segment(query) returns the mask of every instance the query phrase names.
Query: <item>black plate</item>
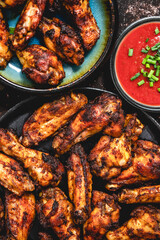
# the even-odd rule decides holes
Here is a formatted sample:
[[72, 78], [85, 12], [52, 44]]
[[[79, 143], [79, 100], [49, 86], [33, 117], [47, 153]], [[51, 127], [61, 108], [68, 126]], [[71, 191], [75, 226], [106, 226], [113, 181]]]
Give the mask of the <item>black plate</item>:
[[[32, 97], [26, 100], [19, 103], [11, 109], [5, 114], [0, 118], [0, 127], [7, 128], [11, 128], [15, 130], [18, 136], [22, 135], [21, 134], [23, 125], [27, 118], [39, 107], [44, 103], [55, 99], [61, 95], [60, 93], [56, 93], [53, 97]], [[150, 115], [131, 106], [127, 103], [123, 101], [123, 108], [126, 113], [137, 113], [138, 117], [145, 126], [144, 130], [140, 137], [142, 139], [148, 140], [152, 141], [157, 144], [160, 144], [160, 126]], [[88, 98], [90, 100], [94, 99], [97, 96], [103, 93], [108, 91], [98, 89], [88, 88], [80, 88], [73, 91], [81, 92], [85, 94]], [[87, 155], [100, 137], [102, 135], [98, 134], [95, 136], [90, 138], [82, 144], [85, 149]], [[40, 144], [36, 148], [43, 151], [49, 152], [53, 154], [51, 147], [51, 139], [50, 139]], [[107, 192], [104, 186], [104, 182], [94, 177], [93, 188], [97, 190], [101, 190]], [[36, 221], [32, 229], [29, 239], [36, 240], [37, 238], [37, 229], [43, 230]], [[63, 179], [62, 183], [60, 184], [60, 188], [62, 188], [68, 196], [66, 181]], [[129, 213], [133, 208], [131, 207], [122, 208], [122, 212], [128, 217]], [[121, 219], [121, 223], [125, 221], [126, 219], [123, 214], [121, 214], [122, 218]], [[61, 159], [63, 162], [66, 156]], [[58, 239], [55, 236], [54, 239]]]

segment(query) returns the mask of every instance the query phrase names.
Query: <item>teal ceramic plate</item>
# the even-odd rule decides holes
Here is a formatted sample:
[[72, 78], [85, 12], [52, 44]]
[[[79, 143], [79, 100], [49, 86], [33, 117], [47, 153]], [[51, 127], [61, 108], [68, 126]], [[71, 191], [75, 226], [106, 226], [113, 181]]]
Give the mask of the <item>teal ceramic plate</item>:
[[[74, 66], [67, 64], [63, 64], [66, 76], [63, 80], [59, 86], [53, 88], [47, 87], [49, 88], [43, 88], [37, 85], [26, 77], [24, 73], [22, 73], [22, 67], [17, 57], [13, 57], [9, 63], [5, 70], [0, 70], [0, 80], [4, 83], [21, 90], [37, 93], [48, 93], [70, 87], [89, 77], [100, 64], [104, 58], [107, 54], [109, 50], [113, 36], [115, 24], [115, 12], [114, 5], [112, 0], [90, 0], [90, 5], [94, 16], [101, 31], [100, 39], [98, 40], [96, 44], [92, 50], [85, 54], [85, 58], [84, 63], [80, 66]], [[14, 28], [17, 22], [19, 17], [19, 12], [12, 10], [7, 10], [5, 13], [10, 29]], [[29, 44], [40, 44], [41, 40], [39, 36], [35, 35], [31, 40]]]

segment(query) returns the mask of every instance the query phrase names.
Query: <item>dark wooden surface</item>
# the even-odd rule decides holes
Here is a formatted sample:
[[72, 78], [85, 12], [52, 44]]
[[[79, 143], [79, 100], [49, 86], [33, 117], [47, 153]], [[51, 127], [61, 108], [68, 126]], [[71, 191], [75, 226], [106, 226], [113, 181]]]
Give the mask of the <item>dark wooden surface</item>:
[[[128, 25], [137, 20], [144, 17], [151, 16], [160, 16], [160, 1], [158, 0], [117, 0], [116, 2], [115, 0], [116, 16], [116, 29], [114, 37], [114, 40], [112, 44], [112, 48], [110, 49], [113, 49], [114, 45], [114, 43], [120, 34]], [[109, 66], [109, 60], [108, 58], [101, 66], [97, 71], [92, 78], [80, 85], [81, 86], [88, 86], [97, 88], [106, 89], [115, 92], [117, 92], [111, 80]], [[13, 89], [7, 88], [1, 85], [0, 86], [0, 116], [6, 112], [9, 108], [13, 106], [17, 103], [26, 98], [30, 97], [30, 95], [24, 93], [18, 92]], [[160, 114], [151, 114], [154, 118], [160, 122]]]

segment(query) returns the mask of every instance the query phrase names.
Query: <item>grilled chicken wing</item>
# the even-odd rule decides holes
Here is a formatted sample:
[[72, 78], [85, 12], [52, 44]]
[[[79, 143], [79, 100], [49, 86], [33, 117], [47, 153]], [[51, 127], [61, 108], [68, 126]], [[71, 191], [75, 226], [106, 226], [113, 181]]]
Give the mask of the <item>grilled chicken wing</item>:
[[50, 235], [47, 233], [43, 232], [39, 232], [38, 235], [38, 239], [41, 240], [54, 240], [54, 238]]
[[137, 203], [160, 203], [160, 185], [153, 185], [155, 186], [150, 186], [142, 187], [134, 189], [123, 189], [118, 195], [118, 201], [122, 203], [128, 204]]
[[10, 36], [11, 43], [13, 51], [14, 50], [20, 50], [24, 49], [27, 45], [29, 40], [34, 36], [36, 29], [42, 17], [43, 13], [45, 9], [46, 1], [48, 0], [28, 0], [22, 12], [15, 29], [14, 34]]
[[81, 108], [85, 105], [88, 101], [86, 96], [80, 93], [78, 94], [72, 92], [70, 95], [63, 96], [57, 100], [52, 101], [54, 102], [46, 103], [41, 107], [35, 111], [25, 123], [23, 127], [23, 137], [22, 142], [24, 146], [38, 145], [39, 142], [44, 140], [48, 137], [54, 134], [61, 127]]
[[66, 10], [75, 23], [75, 24], [79, 30], [81, 36], [83, 41], [83, 44], [86, 50], [91, 50], [96, 43], [100, 36], [100, 30], [97, 25], [96, 21], [92, 13], [91, 9], [89, 5], [89, 0], [63, 0], [61, 1], [63, 6]]
[[86, 105], [76, 116], [70, 123], [67, 127], [61, 130], [58, 135], [56, 135], [53, 141], [52, 146], [59, 155], [64, 153], [68, 151], [71, 147], [77, 143], [85, 140], [89, 137], [103, 130], [106, 126], [110, 124], [114, 118], [118, 119], [119, 112], [121, 111], [121, 102], [119, 99], [112, 95], [107, 93], [105, 93], [98, 97], [92, 102]]
[[60, 189], [56, 187], [57, 188], [50, 188], [42, 191], [39, 195], [39, 201], [37, 204], [37, 211], [39, 215], [41, 225], [46, 225], [47, 222], [52, 228], [59, 238], [59, 239], [64, 240], [68, 239], [69, 240], [80, 240], [80, 232], [79, 228], [74, 225], [72, 216], [73, 210], [73, 206], [68, 200], [65, 194]]
[[145, 207], [147, 206], [141, 206], [134, 210], [131, 214], [132, 218], [121, 227], [115, 230], [111, 231], [110, 231], [106, 234], [106, 238], [109, 240], [119, 240], [124, 239], [122, 240], [143, 239], [159, 239], [160, 237], [160, 210], [155, 208], [151, 206]]
[[5, 197], [6, 215], [7, 229], [8, 233], [12, 236], [17, 240], [27, 240], [28, 238], [29, 232], [33, 222], [35, 215], [35, 198], [33, 194], [24, 194], [23, 196], [19, 197], [15, 195], [12, 193], [6, 192]]
[[12, 54], [9, 48], [9, 32], [7, 28], [6, 23], [3, 17], [3, 15], [1, 9], [0, 10], [0, 37], [1, 35], [0, 42], [0, 69], [4, 69], [7, 65], [8, 61], [11, 59], [12, 55]]
[[44, 36], [44, 40], [45, 44], [48, 48], [56, 53], [60, 58], [66, 62], [77, 65], [77, 66], [82, 64], [84, 60], [84, 51], [79, 37], [74, 29], [68, 25], [57, 18], [53, 18], [52, 20], [45, 18], [43, 18], [39, 26], [39, 27], [42, 32]]
[[42, 152], [32, 149], [27, 148], [20, 144], [16, 135], [13, 134], [12, 131], [6, 130], [1, 128], [0, 131], [0, 150], [9, 155], [16, 158], [17, 159], [23, 163], [25, 168], [27, 168], [30, 175], [39, 185], [44, 186], [51, 184], [54, 186], [58, 185], [61, 179], [64, 172], [64, 168], [62, 164], [57, 158], [55, 158], [47, 153]]
[[48, 9], [52, 12], [56, 12], [61, 10], [61, 5], [59, 0], [48, 0]]
[[91, 211], [91, 207], [92, 187], [92, 176], [90, 172], [90, 168], [88, 163], [87, 161], [87, 157], [84, 151], [84, 150], [80, 144], [76, 144], [71, 150], [71, 154], [68, 160], [68, 172], [67, 170], [68, 180], [69, 196], [74, 205], [74, 219], [76, 224], [83, 224], [89, 217], [89, 215]]
[[115, 202], [113, 197], [105, 193], [97, 191], [93, 191], [93, 197], [92, 201], [94, 208], [92, 212], [91, 213], [90, 217], [83, 226], [84, 240], [98, 240], [103, 239], [105, 234], [110, 227], [118, 225], [120, 209], [118, 205]]
[[1, 153], [0, 154], [0, 184], [12, 192], [20, 196], [21, 195], [25, 192], [28, 191], [33, 191], [35, 188], [27, 173], [25, 173], [23, 169], [19, 164], [18, 162], [17, 162], [13, 159]]
[[155, 180], [160, 178], [160, 147], [157, 145], [149, 141], [139, 140], [138, 140], [134, 148], [134, 156], [132, 160], [132, 165], [127, 169], [123, 171], [122, 172], [117, 178], [111, 180], [105, 187], [109, 190], [116, 190], [123, 186], [133, 184]]
[[[1, 233], [4, 227], [4, 207], [1, 197], [0, 200], [0, 231]], [[0, 237], [0, 239], [1, 239], [1, 238]]]
[[21, 51], [17, 51], [17, 56], [23, 66], [22, 72], [23, 71], [27, 76], [27, 77], [31, 79], [35, 82], [39, 84], [49, 84], [54, 86], [59, 84], [60, 80], [62, 80], [65, 76], [65, 75], [61, 61], [59, 61], [55, 53], [42, 46], [34, 44], [26, 48], [25, 50]]
[[15, 7], [19, 5], [21, 5], [27, 0], [0, 0], [0, 7], [7, 8]]
[[111, 138], [108, 136], [102, 136], [101, 138], [94, 148], [92, 149], [88, 158], [90, 165], [92, 173], [104, 179], [105, 180], [109, 180], [114, 177], [118, 176], [121, 172], [123, 168], [124, 169], [130, 166], [131, 162], [132, 155], [131, 154], [131, 144], [133, 140], [137, 140], [138, 136], [142, 133], [143, 127], [143, 125], [136, 116], [135, 114], [128, 114], [125, 119], [124, 132], [119, 138]]

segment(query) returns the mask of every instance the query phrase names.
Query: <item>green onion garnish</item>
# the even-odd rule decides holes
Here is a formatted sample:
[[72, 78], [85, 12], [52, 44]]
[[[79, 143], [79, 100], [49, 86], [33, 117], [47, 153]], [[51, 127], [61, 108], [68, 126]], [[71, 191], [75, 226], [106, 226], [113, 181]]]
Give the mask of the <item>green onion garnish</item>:
[[153, 82], [149, 82], [150, 87], [153, 87], [154, 83]]
[[147, 60], [145, 57], [142, 62], [143, 65], [145, 65]]
[[144, 77], [148, 77], [148, 72], [144, 72], [143, 75]]
[[151, 78], [154, 72], [154, 70], [150, 70], [150, 72], [148, 74], [148, 78]]
[[159, 78], [153, 75], [151, 77], [153, 80], [158, 81], [159, 79]]
[[150, 68], [150, 64], [148, 63], [146, 63], [146, 68]]
[[157, 68], [156, 73], [156, 77], [159, 77], [160, 72], [159, 68]]
[[134, 49], [130, 48], [128, 54], [128, 56], [133, 56], [133, 50]]
[[156, 60], [149, 59], [148, 58], [146, 62], [154, 65], [156, 64]]
[[144, 69], [141, 69], [141, 73], [144, 73]]
[[155, 32], [156, 36], [159, 32], [159, 31], [158, 27], [156, 27]]
[[146, 54], [147, 53], [149, 52], [145, 49], [142, 49], [141, 52]]
[[131, 81], [134, 80], [140, 76], [140, 72], [137, 73], [130, 79]]
[[136, 84], [139, 86], [140, 86], [144, 84], [145, 82], [146, 81], [142, 80]]
[[158, 92], [160, 92], [160, 88], [157, 88]]
[[149, 40], [149, 38], [148, 38], [145, 40], [146, 44]]
[[146, 50], [149, 51], [150, 49], [150, 47], [148, 46], [146, 46]]

